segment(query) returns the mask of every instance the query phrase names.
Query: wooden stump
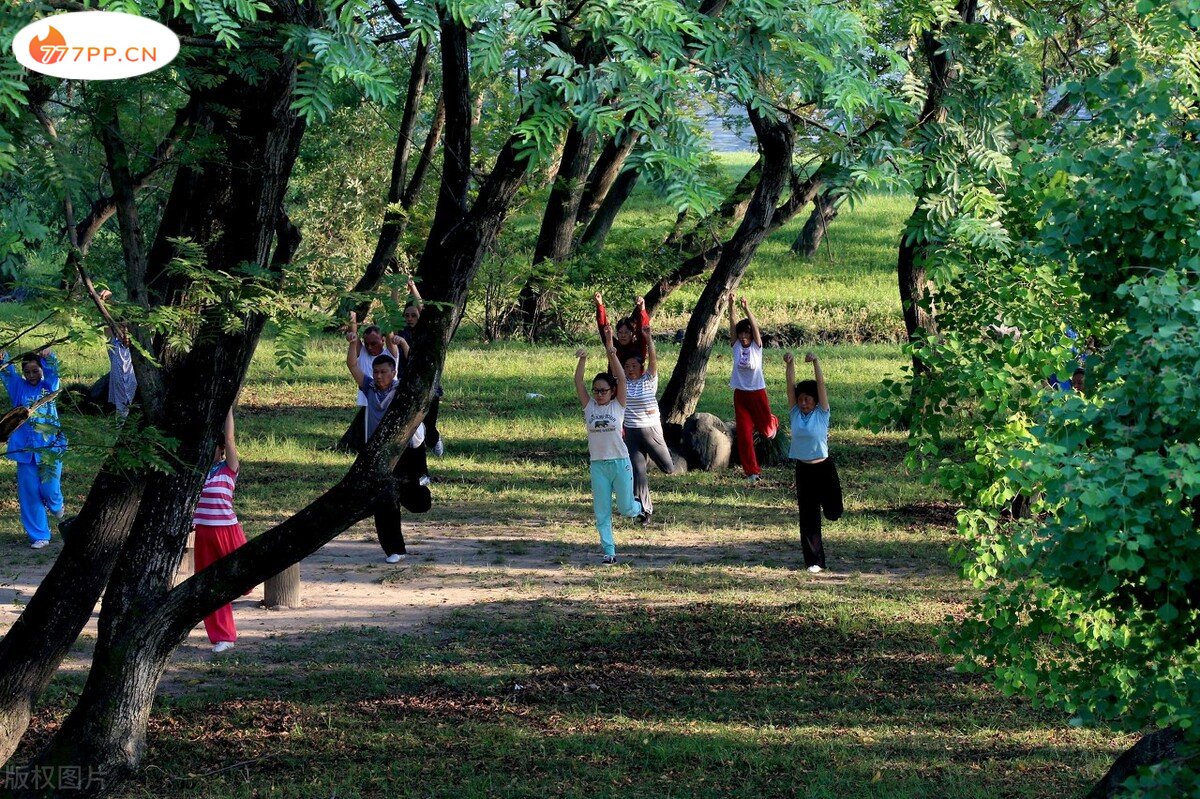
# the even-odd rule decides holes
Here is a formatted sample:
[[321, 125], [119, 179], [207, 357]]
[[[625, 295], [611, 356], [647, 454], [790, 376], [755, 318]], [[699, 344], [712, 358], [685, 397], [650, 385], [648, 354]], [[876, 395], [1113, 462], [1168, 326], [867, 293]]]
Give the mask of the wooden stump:
[[297, 608], [301, 606], [301, 587], [299, 563], [296, 563], [266, 581], [264, 585], [264, 596], [263, 605], [267, 607], [280, 607]]

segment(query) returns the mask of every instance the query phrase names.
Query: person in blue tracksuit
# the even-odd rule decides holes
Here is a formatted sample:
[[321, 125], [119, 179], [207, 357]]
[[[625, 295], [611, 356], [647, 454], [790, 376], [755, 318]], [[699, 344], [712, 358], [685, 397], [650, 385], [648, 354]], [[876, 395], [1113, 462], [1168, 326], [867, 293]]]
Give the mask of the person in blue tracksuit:
[[[33, 548], [40, 549], [48, 545], [51, 535], [47, 511], [58, 519], [62, 518], [64, 502], [61, 489], [61, 455], [67, 448], [66, 436], [62, 433], [55, 402], [51, 401], [40, 405], [29, 419], [12, 433], [7, 443], [6, 456], [17, 463], [17, 484], [21, 521]], [[48, 394], [60, 390], [59, 361], [48, 349], [38, 353], [29, 353], [21, 358], [19, 373], [15, 363], [8, 362], [7, 352], [0, 354], [0, 362], [6, 362], [0, 374], [14, 408], [31, 406]]]

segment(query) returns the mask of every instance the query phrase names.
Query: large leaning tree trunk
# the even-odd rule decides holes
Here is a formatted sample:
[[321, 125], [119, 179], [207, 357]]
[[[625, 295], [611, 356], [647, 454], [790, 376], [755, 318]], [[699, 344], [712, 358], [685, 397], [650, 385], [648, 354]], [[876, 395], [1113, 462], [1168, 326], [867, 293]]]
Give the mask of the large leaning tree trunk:
[[653, 316], [666, 298], [687, 281], [707, 271], [715, 265], [721, 242], [731, 226], [738, 224], [743, 218], [761, 178], [763, 165], [761, 156], [746, 172], [716, 211], [697, 221], [688, 232], [676, 238], [672, 236], [666, 245], [677, 249], [681, 254], [693, 256], [684, 260], [680, 265], [660, 278], [645, 295], [646, 312]]
[[803, 258], [812, 258], [816, 254], [828, 232], [829, 226], [838, 215], [840, 206], [836, 203], [841, 187], [831, 187], [820, 193], [813, 201], [813, 209], [801, 230], [791, 246], [792, 253]]
[[699, 252], [719, 242], [728, 235], [729, 231], [742, 220], [762, 175], [762, 158], [760, 157], [743, 175], [717, 210], [697, 221], [688, 232], [682, 235], [674, 244], [682, 253], [693, 254]]
[[[0, 642], [0, 763], [10, 758], [28, 725], [32, 708], [91, 614], [127, 536], [144, 489], [140, 476], [120, 467], [112, 455], [103, 462], [77, 518], [74, 532], [15, 624]], [[108, 220], [118, 214], [126, 231], [138, 229], [135, 193], [145, 188], [173, 156], [179, 144], [189, 138], [196, 129], [199, 106], [194, 97], [178, 110], [171, 128], [145, 162], [134, 168], [117, 135], [115, 112], [107, 111], [100, 115], [113, 192], [96, 200], [81, 218], [76, 218], [69, 191], [64, 193], [64, 214], [69, 243], [68, 266], [94, 295], [95, 290], [82, 266], [95, 235]], [[41, 107], [52, 96], [51, 86], [32, 80], [30, 109], [54, 149], [59, 147], [55, 125]], [[151, 395], [159, 390], [161, 380], [152, 364], [134, 352], [134, 366], [143, 391]], [[125, 235], [121, 238], [129, 262], [139, 268], [143, 259], [138, 241]], [[143, 403], [143, 414], [154, 416], [154, 401]], [[150, 347], [149, 337], [140, 334], [138, 343]], [[132, 426], [123, 431], [126, 436], [133, 433]]]
[[639, 134], [629, 129], [624, 129], [607, 140], [602, 148], [589, 174], [580, 202], [576, 218], [576, 226], [586, 229], [605, 201], [621, 173], [639, 138]]
[[[743, 232], [741, 227], [728, 242], [718, 241], [702, 251], [688, 257], [655, 284], [645, 296], [647, 312], [653, 314], [670, 294], [689, 281], [713, 269], [719, 264], [729, 243], [733, 242]], [[787, 200], [775, 209], [767, 223], [766, 235], [773, 233], [791, 220], [814, 199], [816, 195], [839, 169], [832, 162], [825, 162], [808, 178], [800, 181], [789, 166], [787, 176], [791, 186], [790, 194]], [[740, 212], [743, 221], [750, 206], [748, 202]], [[751, 196], [751, 202], [757, 195], [757, 186], [761, 183], [756, 175], [756, 187]]]
[[[377, 431], [345, 477], [301, 512], [149, 603], [143, 591], [161, 584], [183, 545], [173, 543], [157, 556], [150, 555], [150, 525], [136, 525], [130, 551], [137, 560], [114, 577], [113, 612], [106, 600], [92, 673], [76, 707], [38, 758], [40, 764], [79, 764], [106, 768], [112, 778], [101, 790], [111, 790], [140, 763], [150, 705], [170, 653], [205, 615], [312, 552], [370, 512], [370, 501], [390, 480], [390, 470], [431, 397], [434, 379], [465, 305], [468, 287], [486, 251], [492, 247], [528, 167], [518, 156], [516, 136], [506, 143], [472, 204], [469, 197], [471, 137], [471, 109], [466, 30], [458, 23], [446, 19], [441, 26], [443, 81], [446, 110], [445, 161], [436, 213], [418, 271], [429, 303], [417, 336], [411, 366]], [[213, 425], [232, 399], [240, 373], [226, 370], [217, 396], [204, 397]], [[217, 353], [240, 355], [247, 351], [235, 342], [219, 341], [191, 365], [213, 375]], [[190, 511], [199, 490], [201, 473], [195, 472], [187, 500], [173, 500]], [[195, 448], [197, 458], [212, 446], [213, 436], [206, 432]], [[246, 340], [241, 331], [231, 339]]]
[[[153, 653], [138, 645], [142, 637], [155, 634], [143, 624], [167, 597], [191, 527], [192, 511], [215, 448], [220, 422], [232, 403], [256, 345], [264, 317], [252, 313], [232, 332], [220, 312], [202, 309], [203, 320], [191, 350], [182, 354], [157, 351], [163, 370], [161, 406], [170, 410], [155, 421], [160, 432], [179, 440], [175, 472], [148, 472], [140, 477], [141, 499], [106, 587], [97, 648], [85, 690], [67, 720], [37, 759], [42, 765], [92, 764], [119, 778], [140, 755], [143, 732], [161, 668]], [[295, 64], [282, 58], [275, 70], [263, 72], [254, 85], [233, 76], [212, 88], [199, 91], [201, 126], [224, 147], [212, 159], [179, 169], [153, 246], [145, 262], [144, 282], [129, 274], [154, 308], [186, 301], [188, 283], [168, 269], [179, 238], [189, 238], [202, 249], [207, 268], [236, 274], [246, 262], [277, 272], [294, 252], [299, 240], [282, 215], [282, 199], [299, 147], [303, 125], [290, 108]], [[86, 543], [110, 533], [88, 529], [84, 518], [75, 533]], [[143, 264], [126, 248], [127, 273], [136, 273]], [[129, 233], [128, 219], [120, 218], [123, 237]], [[87, 564], [106, 573], [112, 564]], [[81, 598], [95, 604], [96, 595]]]
[[[925, 218], [922, 202], [928, 194], [939, 190], [936, 182], [926, 181], [917, 193], [915, 209], [907, 222], [898, 248], [897, 277], [907, 337], [911, 343], [923, 336], [935, 335], [937, 331], [932, 288], [925, 269], [930, 244], [920, 235]], [[928, 65], [929, 72], [925, 99], [918, 122], [918, 133], [942, 124], [946, 119], [945, 97], [954, 75], [952, 54], [941, 39], [937, 29], [922, 34], [921, 52]], [[978, 0], [959, 0], [956, 10], [962, 25], [974, 24]], [[914, 372], [919, 375], [925, 372], [925, 364], [914, 354], [913, 358]]]
[[629, 167], [620, 173], [597, 210], [579, 238], [578, 248], [597, 250], [602, 249], [616, 219], [624, 204], [632, 194], [640, 178], [640, 170], [635, 167]]
[[659, 403], [664, 425], [680, 425], [693, 413], [703, 390], [707, 365], [726, 305], [728, 293], [736, 288], [755, 253], [770, 231], [779, 200], [792, 177], [792, 160], [795, 144], [795, 131], [790, 120], [768, 116], [751, 107], [748, 112], [758, 140], [763, 165], [761, 178], [737, 231], [722, 247], [718, 260], [690, 319], [677, 363]]
[[1147, 733], [1135, 744], [1119, 756], [1106, 774], [1091, 789], [1084, 799], [1115, 799], [1121, 794], [1121, 786], [1141, 768], [1165, 762], [1177, 756], [1177, 747], [1183, 740], [1183, 734], [1178, 728], [1168, 727]]
[[580, 123], [574, 123], [567, 132], [557, 173], [546, 204], [532, 262], [533, 269], [518, 298], [518, 306], [521, 330], [531, 341], [536, 340], [543, 331], [545, 316], [552, 298], [547, 281], [559, 264], [572, 253], [575, 225], [595, 143], [595, 135], [585, 131]]

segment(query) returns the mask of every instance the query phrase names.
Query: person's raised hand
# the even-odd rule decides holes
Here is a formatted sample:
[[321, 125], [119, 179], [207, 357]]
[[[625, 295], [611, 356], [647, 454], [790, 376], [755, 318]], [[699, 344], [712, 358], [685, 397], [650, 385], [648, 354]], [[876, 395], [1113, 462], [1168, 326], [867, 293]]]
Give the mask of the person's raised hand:
[[748, 312], [748, 300], [744, 295], [739, 298], [739, 302], [740, 306], [743, 310]]
[[585, 348], [579, 347], [576, 352], [576, 357], [582, 360], [586, 360], [587, 356], [587, 352]]
[[805, 354], [805, 363], [816, 363], [818, 359], [813, 353], [809, 352]]
[[638, 296], [635, 301], [635, 307], [639, 310], [644, 310], [645, 306], [645, 300], [643, 296]]
[[595, 304], [599, 306], [603, 304], [602, 294], [600, 291], [596, 291], [593, 296]]
[[727, 300], [731, 307], [735, 306], [736, 296], [735, 291], [731, 290], [727, 292]]
[[112, 296], [112, 292], [107, 289], [102, 289], [98, 294], [98, 296], [101, 301], [105, 301], [109, 300]]
[[411, 277], [407, 277], [406, 286], [410, 294], [415, 294], [417, 289], [414, 281]]
[[794, 361], [794, 356], [790, 351], [784, 353], [783, 357], [784, 363], [791, 365]]

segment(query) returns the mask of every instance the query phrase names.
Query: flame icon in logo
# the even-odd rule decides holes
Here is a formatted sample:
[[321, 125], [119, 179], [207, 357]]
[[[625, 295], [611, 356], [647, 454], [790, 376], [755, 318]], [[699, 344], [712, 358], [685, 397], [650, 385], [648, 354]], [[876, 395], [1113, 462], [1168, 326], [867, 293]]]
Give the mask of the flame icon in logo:
[[65, 37], [51, 25], [44, 38], [32, 38], [29, 48], [32, 58], [36, 61], [43, 64], [52, 64], [61, 61], [67, 53], [67, 45]]

